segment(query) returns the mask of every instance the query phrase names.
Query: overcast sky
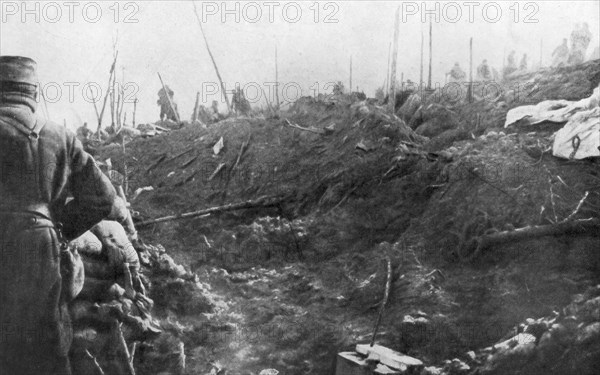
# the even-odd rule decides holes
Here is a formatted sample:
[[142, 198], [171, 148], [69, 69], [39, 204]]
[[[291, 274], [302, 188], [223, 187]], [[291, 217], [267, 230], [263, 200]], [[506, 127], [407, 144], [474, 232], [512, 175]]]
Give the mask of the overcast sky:
[[[95, 125], [94, 107], [83, 99], [82, 86], [94, 83], [106, 89], [109, 69], [112, 61], [113, 40], [118, 36], [118, 81], [129, 83], [127, 90], [138, 97], [137, 122], [152, 122], [158, 119], [157, 92], [160, 87], [157, 71], [173, 90], [183, 119], [190, 119], [197, 91], [216, 89], [218, 80], [203, 41], [191, 1], [121, 1], [115, 7], [114, 2], [28, 2], [28, 14], [20, 1], [2, 1], [2, 23], [0, 29], [0, 54], [29, 56], [38, 62], [39, 78], [45, 88], [51, 120], [61, 123], [64, 118], [72, 129], [85, 121]], [[360, 1], [318, 2], [198, 2], [197, 6], [212, 50], [228, 90], [234, 88], [236, 82], [248, 86], [248, 96], [255, 96], [257, 84], [269, 93], [269, 82], [275, 81], [275, 46], [279, 56], [279, 80], [286, 90], [280, 94], [281, 100], [314, 94], [316, 88], [327, 93], [327, 83], [340, 80], [348, 87], [350, 56], [353, 62], [353, 88], [363, 90], [370, 96], [385, 80], [389, 46], [393, 36], [394, 12], [401, 5], [398, 71], [407, 79], [419, 81], [421, 32], [425, 31], [425, 62], [428, 62], [428, 23], [422, 23], [423, 2]], [[553, 49], [570, 36], [575, 23], [588, 22], [593, 38], [587, 55], [599, 44], [600, 1], [595, 1], [479, 2], [471, 7], [461, 0], [453, 3], [428, 1], [425, 6], [433, 11], [438, 5], [440, 20], [433, 22], [433, 81], [444, 83], [444, 74], [458, 61], [466, 71], [469, 63], [469, 38], [474, 37], [474, 66], [486, 59], [500, 71], [504, 53], [514, 49], [519, 60], [524, 52], [529, 54], [531, 63], [539, 63], [541, 42], [543, 63], [548, 64]], [[221, 100], [220, 93], [203, 97], [208, 106], [213, 99]], [[130, 102], [125, 108], [130, 123], [133, 106]], [[69, 98], [69, 86], [75, 87], [73, 98]], [[104, 124], [111, 122], [109, 116], [105, 115]]]

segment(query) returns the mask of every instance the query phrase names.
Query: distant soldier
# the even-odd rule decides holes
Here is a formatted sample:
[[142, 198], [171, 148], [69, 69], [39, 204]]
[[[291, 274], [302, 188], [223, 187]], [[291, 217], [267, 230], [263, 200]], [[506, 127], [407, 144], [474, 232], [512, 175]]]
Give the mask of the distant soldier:
[[580, 64], [584, 62], [587, 49], [590, 43], [592, 36], [591, 32], [589, 30], [589, 26], [586, 22], [581, 26], [577, 24], [571, 35], [571, 52], [569, 56], [568, 63], [572, 65]]
[[487, 62], [488, 61], [484, 59], [482, 63], [477, 69], [477, 80], [480, 81], [489, 81], [493, 80], [493, 77], [492, 72]]
[[179, 117], [177, 106], [173, 98], [175, 92], [165, 85], [166, 91], [162, 87], [158, 92], [158, 98], [157, 104], [160, 105], [160, 121], [170, 120], [176, 122], [177, 122]]
[[458, 62], [456, 62], [453, 67], [448, 74], [449, 74], [450, 78], [450, 82], [461, 82], [465, 81], [466, 75], [467, 74], [463, 71]]
[[[71, 345], [72, 333], [67, 303], [78, 294], [83, 283], [82, 263], [78, 254], [62, 246], [112, 214], [116, 193], [110, 181], [102, 173], [91, 156], [85, 152], [76, 136], [62, 126], [36, 118], [37, 90], [36, 63], [29, 58], [16, 56], [0, 56], [0, 324], [0, 374], [21, 375], [41, 374], [52, 375], [70, 375], [71, 371], [68, 355]], [[74, 198], [67, 203], [66, 198], [70, 194]]]
[[251, 109], [250, 104], [246, 98], [242, 90], [238, 87], [233, 93], [232, 104], [234, 111], [238, 114], [247, 115]]
[[512, 50], [507, 59], [507, 64], [504, 70], [503, 75], [505, 77], [511, 74], [517, 70], [517, 66], [515, 56], [516, 51]]
[[77, 133], [76, 133], [78, 137], [81, 141], [89, 139], [92, 134], [92, 132], [88, 127], [88, 125], [86, 121], [82, 126], [77, 129]]
[[211, 104], [211, 112], [212, 110], [211, 117], [211, 121], [213, 122], [217, 122], [221, 120], [221, 116], [219, 112], [217, 100], [213, 100]]
[[527, 54], [525, 53], [522, 58], [519, 65], [519, 70], [524, 71], [526, 71], [528, 68]]
[[554, 50], [552, 56], [552, 66], [554, 67], [558, 67], [566, 65], [568, 61], [569, 57], [569, 49], [567, 44], [567, 40], [568, 39], [564, 38], [563, 43]]

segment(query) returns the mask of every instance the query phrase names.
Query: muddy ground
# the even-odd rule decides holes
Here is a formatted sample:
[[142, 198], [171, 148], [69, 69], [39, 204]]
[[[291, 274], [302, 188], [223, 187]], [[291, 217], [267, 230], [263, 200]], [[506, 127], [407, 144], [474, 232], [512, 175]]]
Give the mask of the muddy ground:
[[[420, 359], [427, 365], [420, 373], [593, 374], [600, 364], [600, 305], [597, 287], [600, 283], [600, 239], [592, 234], [540, 238], [493, 247], [472, 260], [465, 256], [468, 240], [485, 232], [558, 222], [571, 214], [587, 190], [588, 197], [574, 218], [597, 218], [600, 211], [600, 168], [597, 161], [565, 161], [554, 158], [548, 150], [555, 127], [545, 126], [534, 129], [503, 128], [505, 114], [510, 108], [547, 99], [578, 100], [589, 96], [600, 80], [600, 61], [594, 61], [580, 66], [523, 74], [502, 87], [520, 86], [520, 92], [506, 90], [500, 98], [450, 103], [430, 96], [422, 101], [429, 105], [417, 123], [393, 115], [372, 101], [361, 102], [349, 97], [327, 102], [304, 98], [279, 115], [264, 114], [226, 119], [207, 128], [190, 124], [167, 134], [128, 142], [125, 153], [117, 144], [102, 148], [96, 156], [102, 160], [110, 158], [118, 171], [127, 165], [130, 198], [138, 187], [154, 187], [131, 200], [138, 221], [267, 196], [281, 198], [277, 205], [151, 225], [139, 229], [146, 244], [160, 244], [185, 269], [186, 277], [150, 275], [155, 311], [165, 333], [149, 345], [148, 353], [135, 356], [138, 374], [177, 373], [170, 355], [183, 341], [186, 358], [185, 374], [209, 374], [225, 368], [228, 374], [258, 374], [265, 369], [276, 369], [281, 374], [334, 374], [336, 353], [370, 341], [385, 283], [385, 255], [393, 261], [392, 291], [376, 342]], [[518, 353], [490, 351], [490, 346], [521, 333], [536, 330], [534, 346]], [[213, 147], [222, 136], [225, 146], [216, 156]], [[323, 133], [290, 128], [288, 122]], [[212, 176], [222, 162], [226, 167]]]

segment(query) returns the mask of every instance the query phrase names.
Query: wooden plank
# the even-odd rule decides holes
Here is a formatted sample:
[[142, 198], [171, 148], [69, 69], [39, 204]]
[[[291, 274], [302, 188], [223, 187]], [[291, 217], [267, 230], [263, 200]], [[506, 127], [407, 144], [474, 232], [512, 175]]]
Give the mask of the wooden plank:
[[379, 358], [379, 362], [394, 369], [398, 369], [400, 370], [406, 368], [423, 366], [423, 362], [418, 359], [414, 358], [380, 345], [375, 345], [371, 347], [369, 344], [358, 344], [356, 347], [356, 353], [373, 358]]

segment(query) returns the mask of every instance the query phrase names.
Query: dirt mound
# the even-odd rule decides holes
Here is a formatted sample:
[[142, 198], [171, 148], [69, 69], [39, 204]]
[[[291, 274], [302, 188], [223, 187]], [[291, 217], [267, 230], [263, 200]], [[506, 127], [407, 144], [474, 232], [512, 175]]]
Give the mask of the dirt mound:
[[[190, 373], [208, 373], [216, 368], [226, 368], [230, 374], [259, 373], [261, 369], [274, 368], [286, 374], [332, 374], [336, 353], [369, 341], [385, 282], [384, 255], [393, 259], [393, 291], [376, 341], [427, 362], [426, 373], [451, 374], [484, 369], [489, 359], [484, 348], [515, 336], [520, 322], [552, 316], [570, 303], [573, 296], [599, 283], [598, 237], [546, 237], [489, 248], [471, 262], [465, 262], [465, 244], [477, 236], [533, 225], [548, 225], [566, 219], [597, 217], [600, 199], [596, 188], [600, 177], [596, 163], [559, 161], [548, 154], [551, 132], [543, 129], [532, 134], [508, 133], [501, 129], [508, 108], [524, 104], [505, 95], [504, 100], [434, 104], [422, 114], [431, 141], [418, 135], [403, 122], [369, 101], [327, 102], [304, 97], [278, 118], [250, 117], [224, 120], [207, 129], [187, 125], [171, 133], [128, 143], [126, 158], [118, 147], [101, 149], [101, 160], [110, 157], [118, 170], [127, 162], [131, 192], [149, 185], [155, 190], [143, 192], [132, 203], [143, 219], [268, 196], [284, 197], [282, 205], [154, 225], [143, 231], [145, 238], [164, 244], [176, 261], [187, 265], [198, 278], [197, 286], [160, 285], [154, 297], [164, 320], [170, 322], [165, 348], [174, 337], [184, 342]], [[562, 89], [572, 101], [587, 96], [600, 68], [597, 61], [576, 67], [538, 72], [514, 78], [517, 83], [537, 86], [527, 95], [532, 101], [561, 98]], [[572, 339], [596, 328], [594, 320], [579, 328], [566, 327]], [[598, 338], [592, 335], [578, 346], [588, 356], [594, 349]], [[495, 363], [491, 373], [516, 373], [520, 370]], [[576, 339], [561, 344], [569, 364], [578, 362], [566, 352]], [[223, 146], [217, 154], [214, 147], [223, 139]], [[587, 190], [589, 196], [576, 209]], [[591, 362], [581, 361], [582, 370]]]

